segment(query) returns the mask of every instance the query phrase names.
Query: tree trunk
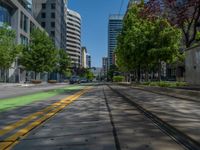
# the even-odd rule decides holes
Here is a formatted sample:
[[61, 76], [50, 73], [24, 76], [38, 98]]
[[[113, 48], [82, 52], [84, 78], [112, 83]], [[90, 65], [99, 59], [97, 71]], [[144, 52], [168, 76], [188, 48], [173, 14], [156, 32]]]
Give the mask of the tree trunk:
[[37, 73], [36, 70], [34, 75], [36, 75], [34, 77], [36, 81], [37, 75]]
[[4, 81], [6, 84], [7, 80], [7, 71], [8, 70], [4, 69]]
[[148, 68], [146, 68], [145, 71], [145, 79], [147, 83], [149, 80], [149, 75]]
[[144, 71], [145, 71], [145, 81], [148, 82], [149, 80], [149, 75], [148, 64], [147, 64]]
[[161, 81], [161, 61], [159, 59], [158, 68], [158, 80]]
[[140, 82], [140, 72], [141, 74], [140, 69], [140, 64], [137, 69], [137, 82]]

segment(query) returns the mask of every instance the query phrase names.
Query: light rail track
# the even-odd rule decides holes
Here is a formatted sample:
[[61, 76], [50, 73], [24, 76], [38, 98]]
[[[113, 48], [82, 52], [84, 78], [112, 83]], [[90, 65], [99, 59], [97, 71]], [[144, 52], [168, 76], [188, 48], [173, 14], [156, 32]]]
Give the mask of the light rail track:
[[[138, 111], [153, 122], [160, 130], [169, 136], [177, 143], [185, 149], [190, 150], [200, 150], [200, 143], [197, 141], [193, 139], [186, 134], [174, 127], [157, 116], [151, 112], [144, 108], [142, 106], [135, 102], [133, 100], [122, 93], [108, 85], [107, 85], [112, 91], [122, 98], [131, 105], [136, 108], [137, 108]], [[138, 98], [133, 97], [136, 99]]]

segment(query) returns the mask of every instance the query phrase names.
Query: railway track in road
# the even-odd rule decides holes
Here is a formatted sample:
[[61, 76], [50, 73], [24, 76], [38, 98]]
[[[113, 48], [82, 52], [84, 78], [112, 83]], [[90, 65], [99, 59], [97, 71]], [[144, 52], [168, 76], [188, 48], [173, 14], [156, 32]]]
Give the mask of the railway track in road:
[[[157, 116], [140, 105], [132, 100], [132, 98], [130, 98], [123, 94], [117, 90], [108, 85], [107, 85], [110, 89], [120, 97], [127, 102], [132, 106], [135, 108], [142, 114], [147, 118], [151, 120], [160, 130], [169, 136], [177, 143], [185, 149], [190, 150], [200, 150], [200, 143], [197, 141], [193, 139], [186, 134], [174, 127]], [[105, 90], [104, 93], [105, 95]]]
[[165, 96], [179, 99], [187, 101], [191, 101], [198, 102], [200, 101], [195, 99], [197, 98], [194, 99], [190, 97], [191, 98], [187, 97], [182, 97], [179, 95], [174, 95], [162, 92], [150, 90], [151, 89], [146, 89], [138, 87], [133, 87], [129, 85], [121, 85], [123, 86], [127, 86], [133, 89], [139, 90], [142, 91], [151, 93], [159, 95], [161, 95]]

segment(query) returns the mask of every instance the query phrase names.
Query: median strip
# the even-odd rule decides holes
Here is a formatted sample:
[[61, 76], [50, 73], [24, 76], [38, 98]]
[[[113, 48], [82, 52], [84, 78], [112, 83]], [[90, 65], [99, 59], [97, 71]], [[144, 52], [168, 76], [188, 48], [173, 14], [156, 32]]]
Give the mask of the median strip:
[[[88, 91], [91, 87], [88, 87], [70, 96], [60, 100], [61, 101], [57, 102], [46, 108], [41, 111], [35, 113], [13, 124], [8, 126], [1, 130], [0, 131], [1, 135], [3, 135], [27, 123], [32, 121], [33, 122], [24, 127], [25, 128], [20, 129], [10, 136], [5, 139], [1, 142], [0, 143], [0, 150], [9, 149], [13, 146], [18, 143], [18, 140], [22, 138], [28, 134], [31, 130], [37, 127], [44, 122], [55, 115], [57, 113], [63, 109], [68, 105], [77, 99], [82, 95]], [[37, 120], [33, 121], [34, 119], [38, 118]], [[53, 109], [54, 108], [56, 109]], [[40, 116], [41, 115], [43, 116]]]

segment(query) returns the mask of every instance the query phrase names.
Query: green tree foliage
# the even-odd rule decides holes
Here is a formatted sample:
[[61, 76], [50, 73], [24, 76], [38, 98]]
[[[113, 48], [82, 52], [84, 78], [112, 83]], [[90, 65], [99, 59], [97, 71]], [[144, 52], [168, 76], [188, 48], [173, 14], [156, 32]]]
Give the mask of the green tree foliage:
[[58, 64], [57, 69], [60, 74], [64, 75], [68, 75], [70, 66], [71, 66], [71, 61], [69, 56], [65, 50], [61, 49], [60, 51], [59, 49], [58, 55], [59, 53], [58, 58]]
[[[15, 31], [11, 29], [6, 25], [3, 25], [3, 27], [0, 27], [0, 61], [0, 69], [3, 69], [6, 73], [6, 70], [10, 68], [15, 59], [19, 53], [20, 51], [20, 47], [16, 45], [15, 41], [16, 35]], [[6, 74], [5, 77], [6, 79]], [[6, 80], [5, 78], [4, 80]]]
[[94, 79], [94, 75], [89, 68], [77, 68], [77, 72], [76, 70], [77, 75], [83, 78], [88, 78], [86, 79], [90, 80]]
[[111, 65], [108, 71], [107, 76], [108, 76], [108, 80], [113, 81], [113, 77], [118, 74], [119, 69], [118, 68], [116, 65]]
[[113, 78], [113, 82], [121, 82], [125, 80], [124, 76], [114, 76]]
[[57, 59], [57, 51], [53, 43], [51, 38], [46, 34], [46, 32], [39, 30], [41, 29], [35, 28], [31, 34], [31, 37], [30, 44], [23, 49], [22, 54], [20, 58], [20, 63], [29, 71], [34, 71], [35, 73], [35, 80], [36, 78], [37, 73], [48, 72], [50, 72], [54, 70], [58, 60]]
[[94, 78], [94, 74], [89, 70], [91, 69], [87, 69], [85, 76], [88, 80], [93, 80]]
[[178, 50], [179, 48], [181, 33], [178, 29], [172, 26], [164, 19], [159, 17], [151, 19], [143, 17], [142, 12], [144, 8], [144, 4], [134, 4], [129, 10], [125, 17], [122, 31], [118, 38], [118, 42], [116, 51], [117, 59], [117, 64], [120, 70], [133, 72], [132, 71], [138, 72], [137, 73], [138, 82], [140, 79], [140, 70], [142, 69], [148, 72], [150, 67], [154, 66], [155, 63], [159, 65], [162, 61], [166, 62], [170, 62], [174, 60], [179, 54]]

